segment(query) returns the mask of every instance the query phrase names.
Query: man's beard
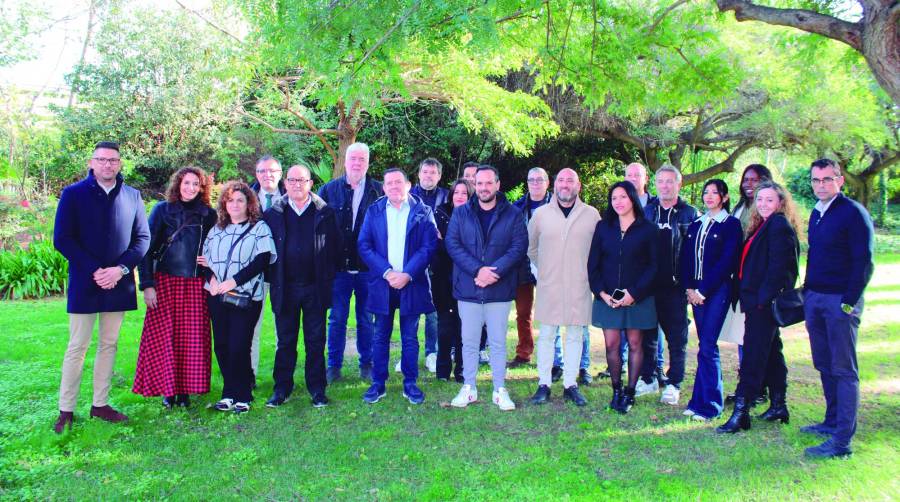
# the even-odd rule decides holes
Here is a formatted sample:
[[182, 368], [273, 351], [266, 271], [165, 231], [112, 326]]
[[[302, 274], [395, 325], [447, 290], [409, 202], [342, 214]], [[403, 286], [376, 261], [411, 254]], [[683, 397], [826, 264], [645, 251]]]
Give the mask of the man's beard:
[[575, 192], [570, 192], [570, 196], [566, 197], [561, 193], [557, 193], [557, 198], [560, 202], [567, 203], [573, 202], [576, 199], [577, 195]]
[[484, 202], [490, 202], [496, 199], [496, 192], [491, 192], [493, 193], [486, 194], [482, 192], [479, 192], [478, 195], [479, 201]]

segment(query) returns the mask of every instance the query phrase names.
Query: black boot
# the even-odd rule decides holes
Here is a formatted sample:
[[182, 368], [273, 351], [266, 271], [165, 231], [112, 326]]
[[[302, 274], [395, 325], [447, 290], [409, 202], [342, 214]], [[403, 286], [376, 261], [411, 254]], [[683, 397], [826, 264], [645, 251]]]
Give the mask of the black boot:
[[621, 382], [612, 384], [613, 392], [611, 400], [609, 404], [609, 409], [616, 411], [619, 411], [619, 407], [623, 396], [623, 390], [622, 383]]
[[618, 412], [624, 414], [628, 413], [635, 403], [635, 387], [626, 387], [621, 398]]
[[749, 430], [751, 426], [748, 401], [742, 396], [736, 396], [733, 413], [726, 423], [720, 426], [715, 430], [719, 433], [735, 433], [741, 430]]
[[784, 424], [789, 424], [789, 412], [786, 403], [786, 395], [782, 392], [772, 392], [771, 395], [770, 406], [765, 412], [757, 417], [770, 422], [779, 421]]

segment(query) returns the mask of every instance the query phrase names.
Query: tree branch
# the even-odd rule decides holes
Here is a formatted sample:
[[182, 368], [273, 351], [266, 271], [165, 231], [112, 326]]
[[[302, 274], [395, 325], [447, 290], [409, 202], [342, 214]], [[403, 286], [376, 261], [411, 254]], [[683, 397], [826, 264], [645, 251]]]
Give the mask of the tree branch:
[[417, 0], [410, 8], [386, 33], [370, 48], [359, 62], [354, 70], [351, 74], [351, 77], [355, 75], [363, 66], [369, 58], [380, 46], [384, 44], [394, 31], [406, 21], [419, 7], [421, 3], [421, 0]]
[[[267, 127], [273, 132], [291, 134], [311, 136], [317, 135], [315, 131], [285, 128], [279, 128], [260, 118], [239, 109], [235, 109], [234, 112], [241, 116], [245, 117], [251, 120]], [[326, 129], [328, 130], [321, 130], [322, 133], [337, 134], [337, 130]]]
[[737, 159], [747, 151], [755, 146], [755, 142], [749, 141], [738, 146], [727, 158], [722, 161], [699, 172], [684, 175], [683, 184], [686, 186], [695, 183], [701, 182], [723, 172], [734, 172], [734, 167]]
[[847, 44], [862, 53], [862, 27], [857, 23], [852, 23], [838, 19], [834, 17], [805, 9], [788, 9], [776, 8], [758, 5], [746, 0], [715, 0], [720, 12], [734, 11], [736, 21], [755, 20], [775, 25], [786, 26], [821, 35]]
[[649, 36], [659, 25], [669, 13], [688, 2], [690, 0], [678, 0], [671, 5], [665, 9], [656, 17], [651, 25], [647, 28], [646, 32]]
[[242, 44], [243, 40], [228, 31], [209, 19], [199, 12], [186, 6], [181, 0], [174, 0], [181, 8], [190, 13], [194, 15], [216, 30], [233, 39]]

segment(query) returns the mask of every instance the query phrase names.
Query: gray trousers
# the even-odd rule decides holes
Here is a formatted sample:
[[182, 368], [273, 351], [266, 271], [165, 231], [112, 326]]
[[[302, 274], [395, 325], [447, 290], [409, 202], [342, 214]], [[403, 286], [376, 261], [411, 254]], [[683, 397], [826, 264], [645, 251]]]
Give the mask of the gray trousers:
[[[568, 325], [564, 336], [563, 363], [563, 386], [567, 388], [576, 385], [576, 379], [580, 368], [583, 346], [583, 335], [587, 330], [587, 326], [573, 325]], [[554, 350], [555, 340], [560, 326], [545, 324], [541, 323], [537, 345], [537, 365], [539, 380], [539, 385], [551, 385], [551, 375], [554, 358]]]
[[804, 297], [805, 322], [810, 341], [813, 364], [820, 373], [826, 404], [824, 424], [834, 430], [833, 439], [838, 446], [848, 447], [856, 430], [856, 419], [859, 402], [859, 380], [856, 351], [856, 342], [864, 301], [862, 296], [849, 315], [841, 311], [841, 294], [825, 294], [806, 290]]
[[[461, 326], [463, 365], [463, 375], [465, 384], [475, 386], [478, 367], [479, 350], [482, 328], [485, 327], [487, 332], [487, 342], [490, 349], [490, 364], [494, 390], [505, 386], [506, 361], [506, 343], [507, 325], [512, 302], [475, 303], [460, 301], [458, 303]], [[577, 363], [573, 366], [577, 369]]]

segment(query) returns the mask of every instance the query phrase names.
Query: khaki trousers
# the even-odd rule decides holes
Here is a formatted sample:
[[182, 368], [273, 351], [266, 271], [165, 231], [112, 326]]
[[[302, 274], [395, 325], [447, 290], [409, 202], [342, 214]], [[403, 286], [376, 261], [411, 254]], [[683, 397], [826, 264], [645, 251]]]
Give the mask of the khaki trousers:
[[104, 312], [97, 314], [69, 314], [70, 326], [70, 338], [63, 362], [60, 388], [59, 411], [74, 412], [80, 388], [85, 357], [92, 338], [95, 321], [99, 316], [99, 338], [93, 371], [93, 406], [99, 407], [107, 405], [120, 328], [124, 317], [124, 312]]

